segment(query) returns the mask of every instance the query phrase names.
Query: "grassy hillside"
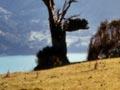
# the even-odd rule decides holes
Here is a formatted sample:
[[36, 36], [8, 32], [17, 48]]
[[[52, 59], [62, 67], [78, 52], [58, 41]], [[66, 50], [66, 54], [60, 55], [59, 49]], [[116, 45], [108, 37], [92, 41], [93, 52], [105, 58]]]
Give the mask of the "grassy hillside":
[[102, 61], [86, 62], [74, 64], [62, 67], [55, 68], [53, 69], [45, 70], [37, 72], [21, 73], [17, 73], [0, 75], [0, 90], [119, 90], [120, 88], [120, 58], [115, 58], [117, 59], [102, 60]]

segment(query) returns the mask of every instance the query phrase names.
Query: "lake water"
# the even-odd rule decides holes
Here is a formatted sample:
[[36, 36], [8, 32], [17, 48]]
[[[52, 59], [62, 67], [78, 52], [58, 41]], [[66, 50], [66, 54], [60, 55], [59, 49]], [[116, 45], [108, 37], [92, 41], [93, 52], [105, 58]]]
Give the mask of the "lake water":
[[[13, 72], [28, 71], [32, 71], [33, 69], [36, 65], [36, 57], [33, 55], [30, 55], [26, 56], [1, 56], [0, 59], [0, 74], [2, 74], [8, 72], [8, 71]], [[86, 59], [87, 54], [83, 53], [77, 54], [79, 53], [75, 54], [77, 53], [70, 54], [72, 53], [68, 54], [68, 59], [69, 57], [70, 62], [78, 62], [79, 61], [80, 63], [80, 60], [83, 61], [87, 60]]]

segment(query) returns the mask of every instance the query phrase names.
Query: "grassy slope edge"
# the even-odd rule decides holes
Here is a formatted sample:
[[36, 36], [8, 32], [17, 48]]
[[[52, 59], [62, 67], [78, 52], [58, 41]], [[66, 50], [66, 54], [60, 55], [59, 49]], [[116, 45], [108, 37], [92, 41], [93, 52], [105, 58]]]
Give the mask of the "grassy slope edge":
[[61, 67], [56, 68], [47, 70], [39, 71], [35, 72], [23, 73], [17, 73], [9, 74], [8, 76], [4, 75], [0, 75], [0, 90], [119, 90], [120, 88], [120, 58], [116, 58], [114, 59], [106, 60], [102, 60], [96, 61], [79, 63]]

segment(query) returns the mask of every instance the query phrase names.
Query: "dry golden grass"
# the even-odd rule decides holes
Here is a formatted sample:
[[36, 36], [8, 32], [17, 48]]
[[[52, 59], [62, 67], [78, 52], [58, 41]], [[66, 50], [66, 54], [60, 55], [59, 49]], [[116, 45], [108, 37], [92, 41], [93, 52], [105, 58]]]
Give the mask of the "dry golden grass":
[[62, 67], [55, 68], [53, 69], [45, 70], [37, 72], [21, 73], [17, 73], [0, 75], [0, 90], [120, 90], [120, 58], [115, 58], [117, 59], [101, 60], [92, 62], [87, 62], [75, 64], [70, 65]]

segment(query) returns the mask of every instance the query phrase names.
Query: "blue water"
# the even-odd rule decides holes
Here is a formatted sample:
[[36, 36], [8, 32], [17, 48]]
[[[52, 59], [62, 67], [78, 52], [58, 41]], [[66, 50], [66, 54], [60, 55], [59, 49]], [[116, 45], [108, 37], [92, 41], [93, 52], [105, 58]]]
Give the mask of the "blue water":
[[[0, 57], [0, 74], [5, 73], [9, 71], [10, 72], [19, 72], [22, 71], [20, 72], [27, 71], [32, 71], [33, 69], [36, 65], [36, 57], [33, 55], [29, 55], [31, 56], [4, 56]], [[86, 54], [85, 53], [77, 54], [79, 53], [75, 54], [76, 53], [72, 54], [68, 54], [68, 59], [69, 57], [70, 62], [77, 62], [81, 60], [81, 61], [85, 61], [86, 59]]]

